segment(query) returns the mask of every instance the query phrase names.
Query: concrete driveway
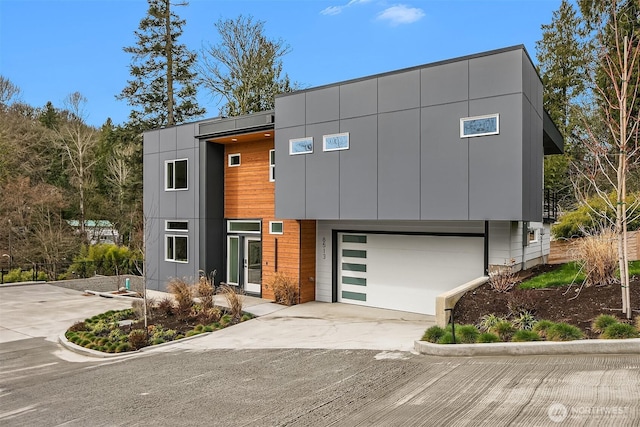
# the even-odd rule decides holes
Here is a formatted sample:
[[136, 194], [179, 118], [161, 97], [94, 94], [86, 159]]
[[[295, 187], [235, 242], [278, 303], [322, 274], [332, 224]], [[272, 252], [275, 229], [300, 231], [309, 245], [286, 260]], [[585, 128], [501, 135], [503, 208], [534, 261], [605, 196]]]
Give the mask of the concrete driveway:
[[[245, 309], [259, 317], [235, 326], [189, 340], [161, 347], [158, 351], [169, 351], [173, 349], [201, 350], [212, 349], [263, 349], [286, 348], [325, 349], [362, 349], [396, 351], [412, 351], [416, 340], [421, 336], [425, 329], [434, 324], [435, 318], [431, 316], [345, 304], [314, 302], [288, 307], [272, 303], [259, 298], [245, 297]], [[131, 307], [131, 301], [120, 299], [106, 298], [45, 284], [0, 287], [0, 343], [35, 337], [41, 337], [55, 342], [60, 334], [75, 322], [111, 309], [123, 309]], [[150, 291], [153, 297], [160, 298], [169, 295]]]

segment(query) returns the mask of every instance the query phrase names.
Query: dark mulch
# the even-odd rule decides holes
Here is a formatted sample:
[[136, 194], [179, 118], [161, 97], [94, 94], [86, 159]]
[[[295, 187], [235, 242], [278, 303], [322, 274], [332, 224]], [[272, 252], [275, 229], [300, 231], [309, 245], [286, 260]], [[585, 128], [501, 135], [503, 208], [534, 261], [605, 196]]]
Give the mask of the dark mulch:
[[[621, 312], [621, 298], [622, 292], [619, 284], [600, 286], [583, 287], [578, 295], [579, 285], [565, 286], [543, 289], [522, 290], [515, 288], [506, 293], [500, 293], [493, 291], [488, 283], [464, 295], [456, 305], [454, 313], [456, 324], [477, 324], [483, 315], [494, 313], [500, 316], [509, 316], [511, 312], [523, 309], [531, 311], [537, 319], [544, 319], [556, 322], [566, 322], [581, 328], [588, 338], [597, 338], [598, 335], [591, 330], [592, 321], [600, 314], [609, 314], [617, 317], [622, 321], [626, 321]], [[630, 286], [631, 301], [634, 318], [640, 315], [640, 277], [633, 277]], [[529, 275], [534, 275], [555, 268], [554, 266], [542, 266], [525, 273]]]

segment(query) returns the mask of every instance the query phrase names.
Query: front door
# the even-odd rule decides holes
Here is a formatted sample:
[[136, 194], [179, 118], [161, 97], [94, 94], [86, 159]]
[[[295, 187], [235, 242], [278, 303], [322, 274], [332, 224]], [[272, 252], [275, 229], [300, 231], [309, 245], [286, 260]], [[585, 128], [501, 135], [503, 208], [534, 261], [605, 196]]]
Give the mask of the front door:
[[261, 239], [257, 237], [244, 237], [244, 288], [247, 293], [259, 294], [261, 293], [262, 259], [262, 250]]

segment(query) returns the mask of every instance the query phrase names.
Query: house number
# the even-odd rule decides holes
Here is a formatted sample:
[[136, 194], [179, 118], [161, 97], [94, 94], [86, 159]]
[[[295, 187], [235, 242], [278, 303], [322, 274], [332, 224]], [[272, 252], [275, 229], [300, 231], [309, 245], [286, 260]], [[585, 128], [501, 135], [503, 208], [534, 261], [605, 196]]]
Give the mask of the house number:
[[323, 259], [326, 259], [326, 238], [324, 237], [323, 236], [322, 241]]

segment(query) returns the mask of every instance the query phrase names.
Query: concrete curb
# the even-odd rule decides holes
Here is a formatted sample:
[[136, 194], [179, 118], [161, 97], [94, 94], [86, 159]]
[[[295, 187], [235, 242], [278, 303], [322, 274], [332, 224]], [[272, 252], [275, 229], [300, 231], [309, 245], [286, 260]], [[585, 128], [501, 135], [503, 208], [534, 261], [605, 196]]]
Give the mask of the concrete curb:
[[142, 299], [137, 292], [129, 292], [125, 294], [113, 294], [109, 292], [101, 292], [89, 290], [85, 290], [84, 293], [98, 296], [107, 298], [122, 299], [128, 300], [137, 299], [142, 300]]
[[426, 355], [450, 357], [471, 356], [494, 356], [517, 355], [557, 355], [580, 354], [640, 354], [640, 339], [611, 340], [597, 339], [581, 340], [562, 342], [552, 342], [548, 341], [538, 342], [506, 343], [453, 344], [455, 345], [437, 344], [424, 341], [415, 341], [414, 348], [416, 352]]

